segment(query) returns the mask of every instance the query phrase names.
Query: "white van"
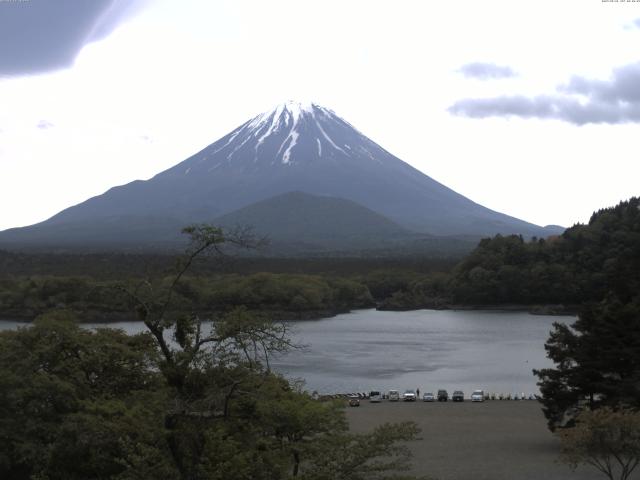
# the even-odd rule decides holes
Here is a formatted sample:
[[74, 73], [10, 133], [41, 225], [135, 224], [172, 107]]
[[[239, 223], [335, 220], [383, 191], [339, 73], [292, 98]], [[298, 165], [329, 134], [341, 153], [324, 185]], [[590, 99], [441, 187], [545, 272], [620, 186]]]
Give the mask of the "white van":
[[400, 397], [399, 391], [397, 390], [390, 390], [388, 396], [389, 401], [399, 401]]
[[377, 391], [371, 391], [369, 395], [369, 401], [372, 402], [377, 403], [382, 401], [382, 396], [381, 392]]

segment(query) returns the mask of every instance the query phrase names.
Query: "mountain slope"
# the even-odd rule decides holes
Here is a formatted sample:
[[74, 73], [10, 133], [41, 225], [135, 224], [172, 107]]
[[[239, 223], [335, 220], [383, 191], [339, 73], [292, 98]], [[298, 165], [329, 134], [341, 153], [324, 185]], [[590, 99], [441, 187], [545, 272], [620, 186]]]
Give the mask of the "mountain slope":
[[282, 249], [283, 244], [298, 250], [365, 248], [380, 247], [391, 241], [406, 240], [417, 237], [414, 233], [410, 232], [383, 216], [354, 202], [340, 198], [316, 196], [300, 192], [289, 192], [251, 205], [222, 216], [214, 220], [214, 224], [229, 228], [248, 225], [252, 225], [257, 235], [266, 235], [275, 247]]
[[[437, 182], [394, 156], [363, 135], [331, 111], [322, 107], [289, 102], [250, 120], [193, 156], [147, 181], [137, 181], [111, 189], [105, 193], [63, 211], [46, 221], [28, 228], [0, 233], [0, 243], [10, 237], [15, 241], [50, 242], [52, 231], [70, 229], [75, 232], [73, 241], [92, 242], [94, 236], [87, 225], [104, 224], [108, 221], [112, 229], [128, 231], [126, 224], [144, 224], [147, 218], [169, 218], [181, 225], [198, 221], [207, 221], [262, 200], [291, 191], [300, 191], [314, 195], [337, 197], [353, 201], [382, 215], [406, 228], [435, 235], [470, 235], [481, 236], [503, 233], [545, 236], [558, 230], [549, 231], [530, 223], [487, 209]], [[144, 233], [131, 232], [131, 240], [147, 238]]]

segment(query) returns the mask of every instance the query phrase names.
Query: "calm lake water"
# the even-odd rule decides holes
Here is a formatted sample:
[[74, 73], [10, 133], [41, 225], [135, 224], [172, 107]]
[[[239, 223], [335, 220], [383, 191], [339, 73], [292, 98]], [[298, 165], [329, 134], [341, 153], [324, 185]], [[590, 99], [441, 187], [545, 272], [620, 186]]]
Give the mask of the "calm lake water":
[[[450, 392], [460, 388], [467, 396], [478, 387], [488, 392], [521, 393], [534, 393], [539, 392], [531, 369], [553, 365], [545, 356], [544, 344], [554, 321], [572, 323], [574, 318], [533, 315], [519, 312], [469, 311], [444, 311], [424, 310], [405, 312], [383, 312], [372, 310], [360, 310], [330, 318], [311, 321], [291, 322], [294, 340], [305, 347], [272, 360], [272, 367], [290, 378], [305, 378], [307, 390], [323, 393], [401, 390], [420, 388], [421, 392], [434, 391], [442, 387]], [[130, 333], [142, 331], [144, 327], [140, 322], [120, 322], [107, 325], [90, 324], [86, 326], [106, 326], [123, 329]], [[0, 329], [15, 328], [20, 324], [16, 322], [0, 321]]]

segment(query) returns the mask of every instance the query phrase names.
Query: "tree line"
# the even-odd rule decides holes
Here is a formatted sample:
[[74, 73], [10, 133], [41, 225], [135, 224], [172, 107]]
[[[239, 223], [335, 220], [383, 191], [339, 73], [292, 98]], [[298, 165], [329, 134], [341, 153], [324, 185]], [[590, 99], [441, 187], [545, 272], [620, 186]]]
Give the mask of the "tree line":
[[517, 304], [524, 305], [564, 304], [576, 312], [582, 303], [603, 300], [612, 290], [626, 298], [640, 290], [640, 229], [638, 215], [638, 198], [633, 198], [614, 207], [603, 209], [593, 214], [588, 224], [578, 224], [568, 229], [561, 235], [543, 239], [533, 238], [528, 240], [516, 235], [505, 236], [499, 235], [481, 240], [477, 247], [448, 272], [422, 275], [387, 297], [383, 302], [383, 308], [396, 309], [407, 309], [425, 307], [446, 307], [454, 305], [472, 306]]
[[[366, 285], [353, 280], [334, 277], [298, 274], [276, 274], [263, 272], [249, 275], [228, 274], [205, 277], [200, 276], [183, 278], [175, 295], [174, 308], [181, 309], [187, 304], [209, 314], [224, 313], [240, 305], [256, 311], [270, 312], [279, 318], [302, 318], [328, 316], [355, 308], [374, 307], [375, 303]], [[171, 276], [140, 278], [131, 278], [124, 281], [100, 281], [87, 277], [37, 276], [0, 279], [0, 316], [5, 318], [30, 320], [51, 309], [67, 309], [82, 315], [83, 321], [110, 321], [131, 319], [129, 299], [113, 291], [113, 287], [123, 283], [132, 288], [142, 282], [161, 290], [171, 283]]]

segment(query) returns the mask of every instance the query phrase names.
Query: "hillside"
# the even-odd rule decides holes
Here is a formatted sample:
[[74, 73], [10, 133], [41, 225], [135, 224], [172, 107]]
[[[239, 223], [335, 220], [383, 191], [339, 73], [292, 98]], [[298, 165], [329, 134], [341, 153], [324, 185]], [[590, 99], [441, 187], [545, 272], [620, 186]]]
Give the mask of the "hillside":
[[[294, 191], [352, 201], [384, 217], [403, 228], [427, 235], [480, 237], [498, 233], [546, 236], [563, 231], [557, 227], [544, 228], [486, 208], [450, 189], [396, 157], [368, 138], [330, 110], [319, 106], [288, 102], [250, 120], [196, 154], [147, 180], [140, 180], [112, 188], [106, 192], [62, 211], [48, 220], [32, 226], [0, 232], [0, 246], [10, 248], [21, 247], [34, 248], [139, 249], [180, 247], [178, 231], [181, 227], [196, 222], [209, 222], [242, 208]], [[351, 242], [348, 231], [342, 241]], [[304, 229], [300, 228], [296, 235], [303, 235]]]
[[252, 225], [256, 234], [266, 236], [271, 240], [270, 251], [313, 250], [329, 249], [346, 250], [357, 248], [380, 248], [411, 239], [418, 236], [385, 217], [352, 201], [333, 197], [324, 197], [298, 192], [289, 192], [248, 206], [215, 219], [213, 223], [228, 228], [246, 225]]

